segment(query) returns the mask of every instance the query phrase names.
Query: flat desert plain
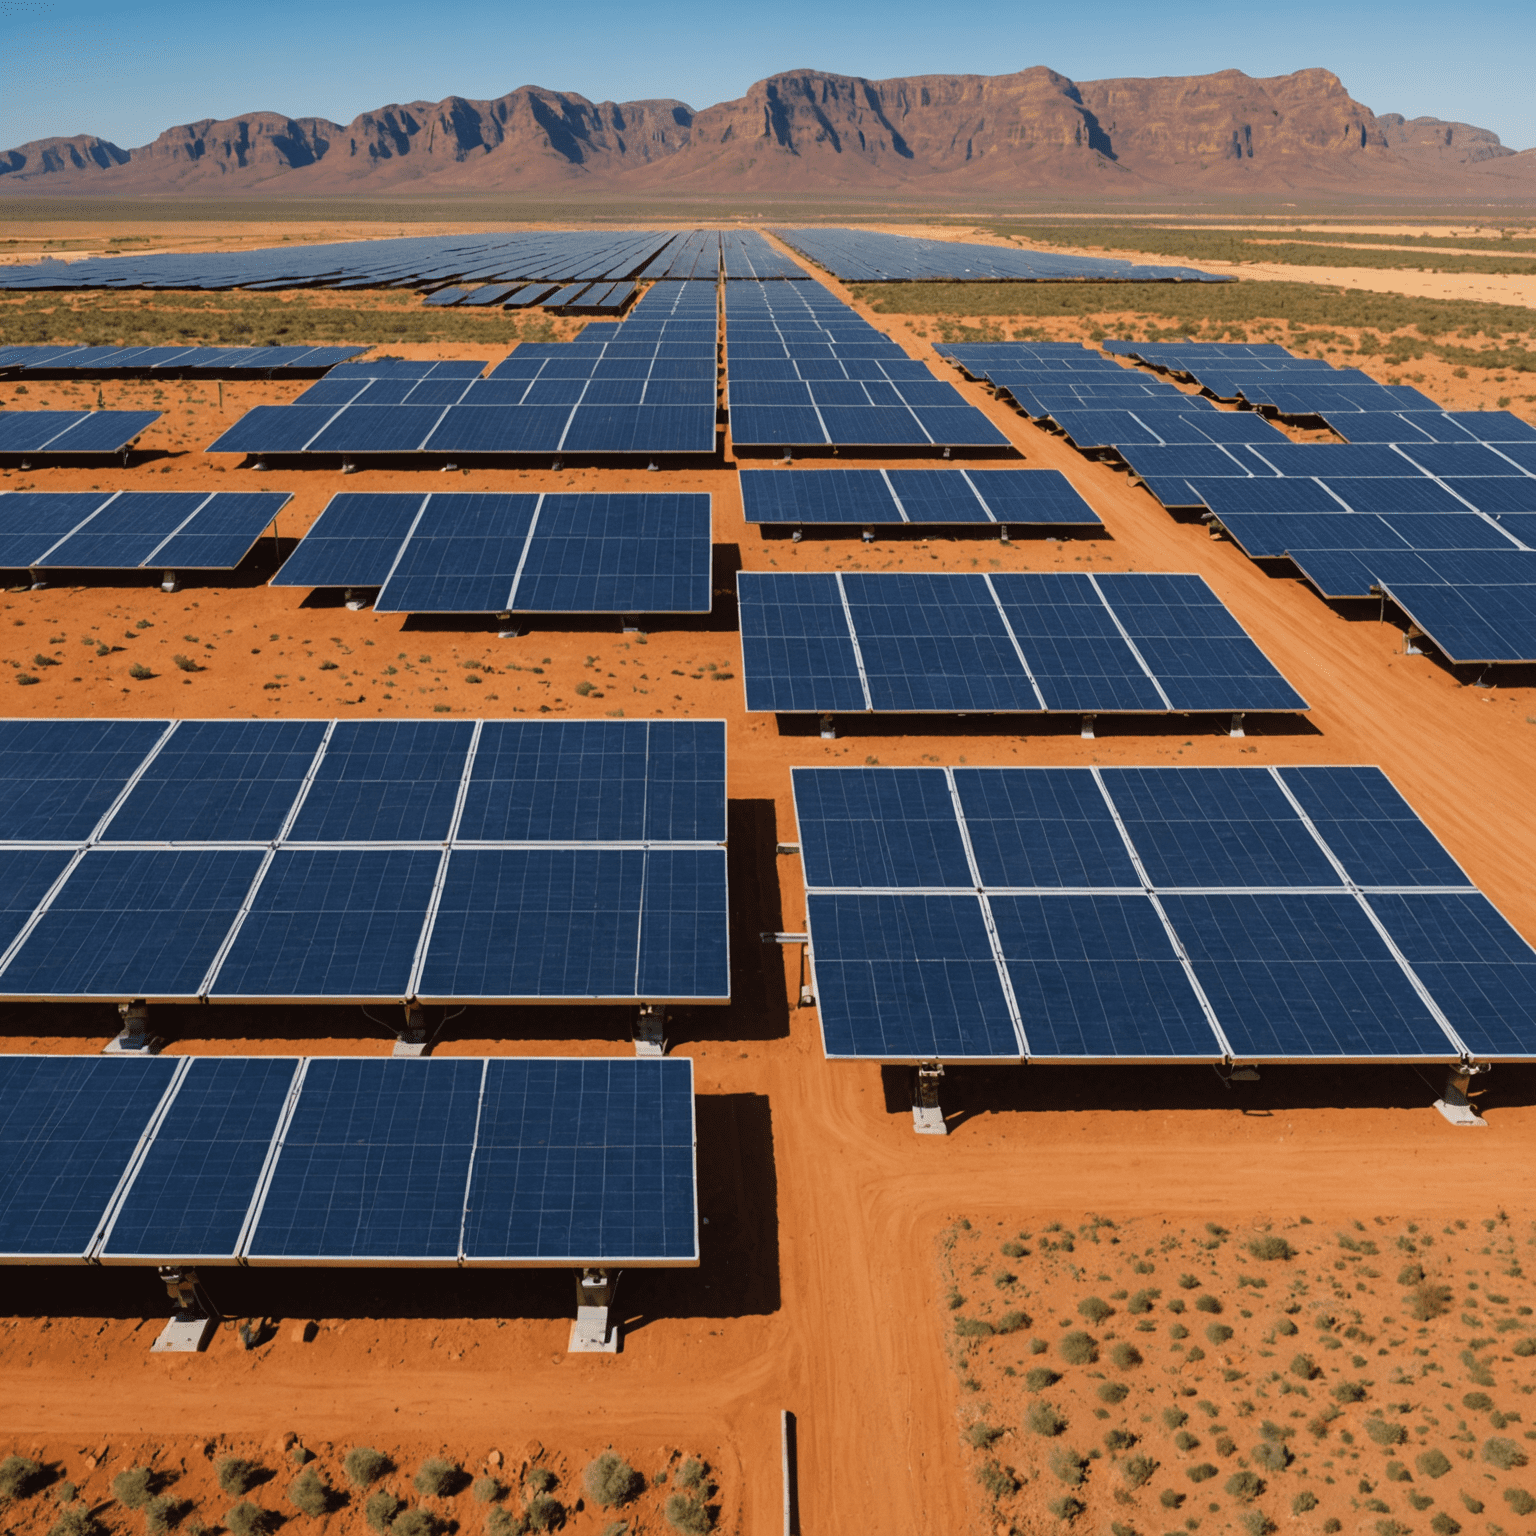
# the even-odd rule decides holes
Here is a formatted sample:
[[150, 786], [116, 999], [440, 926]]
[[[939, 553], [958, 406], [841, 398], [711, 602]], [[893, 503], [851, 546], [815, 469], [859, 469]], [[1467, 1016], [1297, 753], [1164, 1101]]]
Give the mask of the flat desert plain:
[[[1333, 605], [1162, 510], [1144, 490], [960, 380], [1031, 466], [1061, 469], [1105, 520], [1099, 537], [769, 538], [744, 523], [733, 463], [658, 475], [606, 469], [253, 473], [200, 450], [248, 405], [293, 397], [303, 385], [227, 384], [170, 382], [132, 468], [5, 470], [3, 488], [291, 489], [277, 532], [233, 578], [164, 593], [150, 580], [0, 593], [0, 682], [9, 715], [39, 715], [721, 717], [728, 723], [734, 1003], [676, 1014], [669, 1036], [696, 1071], [703, 1264], [695, 1271], [629, 1273], [620, 1284], [625, 1343], [617, 1357], [568, 1355], [569, 1274], [206, 1271], [224, 1322], [203, 1356], [151, 1356], [165, 1303], [152, 1275], [11, 1268], [0, 1291], [0, 1447], [43, 1467], [0, 1511], [0, 1527], [27, 1536], [89, 1511], [110, 1531], [228, 1529], [242, 1500], [277, 1513], [291, 1532], [362, 1533], [379, 1490], [465, 1531], [664, 1532], [679, 1488], [729, 1533], [781, 1530], [780, 1411], [797, 1416], [800, 1529], [814, 1533], [1293, 1531], [1512, 1532], [1523, 1528], [1531, 1364], [1531, 1159], [1536, 1150], [1536, 1071], [1504, 1065], [1486, 1079], [1486, 1130], [1454, 1130], [1430, 1108], [1443, 1083], [1413, 1068], [1265, 1068], [1260, 1082], [1224, 1082], [1212, 1069], [968, 1069], [945, 1077], [946, 1139], [912, 1135], [906, 1071], [824, 1061], [815, 1008], [798, 1006], [800, 951], [761, 944], [762, 931], [803, 930], [804, 902], [789, 788], [793, 764], [1379, 764], [1509, 920], [1536, 940], [1535, 678], [1518, 670], [1486, 687], [1405, 646], [1374, 605]], [[732, 591], [735, 570], [1163, 570], [1199, 572], [1312, 706], [1305, 717], [1251, 720], [1243, 740], [1199, 720], [1111, 722], [1084, 742], [1075, 722], [843, 720], [839, 740], [744, 710]], [[348, 611], [335, 595], [265, 586], [275, 562], [338, 490], [449, 489], [462, 490], [707, 490], [714, 496], [715, 613], [641, 634], [548, 626], [502, 641], [490, 626]], [[387, 1028], [351, 1009], [157, 1009], [173, 1053], [388, 1053]], [[438, 1054], [629, 1054], [630, 1019], [621, 1009], [473, 1009], [446, 1023]], [[8, 1007], [5, 1050], [93, 1052], [116, 1028], [110, 1008]], [[585, 1468], [610, 1448], [647, 1479], [633, 1503], [606, 1508], [587, 1490]], [[933, 322], [859, 308], [943, 378], [959, 380], [930, 350]], [[1441, 379], [1426, 361], [1424, 389], [1454, 405], [1487, 405], [1519, 384]], [[304, 1514], [289, 1494], [306, 1454], [338, 1499], [331, 1514]], [[4, 406], [68, 400], [72, 386], [2, 384]], [[359, 1487], [344, 1464], [357, 1447], [376, 1449], [395, 1469]], [[129, 1509], [113, 1482], [138, 1467], [163, 1504]], [[397, 354], [500, 356], [488, 345], [390, 346]], [[108, 405], [149, 403], [152, 385], [104, 384]], [[448, 1481], [414, 1478], [435, 1457], [464, 1469]], [[1080, 340], [1081, 323], [1041, 327]]]

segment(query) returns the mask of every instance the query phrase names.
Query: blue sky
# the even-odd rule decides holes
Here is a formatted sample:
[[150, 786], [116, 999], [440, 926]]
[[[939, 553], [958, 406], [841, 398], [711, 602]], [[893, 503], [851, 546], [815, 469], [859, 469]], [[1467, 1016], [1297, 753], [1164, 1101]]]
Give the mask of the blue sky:
[[1262, 7], [1099, 0], [1050, 11], [1015, 0], [883, 0], [878, 4], [830, 4], [825, 0], [775, 0], [745, 8], [693, 0], [593, 0], [568, 8], [470, 0], [444, 6], [388, 0], [248, 0], [238, 7], [215, 0], [0, 0], [0, 148], [55, 134], [93, 133], [134, 148], [170, 125], [264, 109], [341, 121], [388, 101], [495, 96], [530, 82], [602, 99], [677, 97], [697, 108], [740, 95], [753, 80], [801, 66], [875, 77], [922, 73], [1002, 73], [1042, 63], [1075, 78], [1204, 73], [1228, 67], [1266, 76], [1317, 65], [1335, 70], [1355, 97], [1377, 112], [1438, 116], [1494, 129], [1514, 149], [1536, 146], [1536, 0], [1479, 0], [1449, 9], [1425, 0], [1301, 0]]

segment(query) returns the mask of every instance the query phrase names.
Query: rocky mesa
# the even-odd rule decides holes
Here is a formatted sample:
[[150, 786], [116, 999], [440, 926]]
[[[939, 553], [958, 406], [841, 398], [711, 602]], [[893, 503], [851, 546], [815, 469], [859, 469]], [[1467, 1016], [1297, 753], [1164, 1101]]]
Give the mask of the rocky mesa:
[[1256, 79], [1234, 69], [1202, 76], [1076, 82], [1043, 66], [1003, 75], [936, 75], [874, 80], [809, 70], [783, 72], [755, 83], [742, 98], [696, 111], [679, 101], [594, 102], [574, 93], [524, 86], [492, 101], [461, 98], [384, 106], [343, 124], [263, 112], [169, 128], [148, 146], [126, 150], [93, 135], [38, 140], [0, 153], [0, 191], [14, 194], [339, 196], [388, 192], [672, 194], [706, 197], [750, 191], [773, 196], [909, 193], [959, 199], [1076, 195], [1130, 198], [1253, 195], [1522, 200], [1536, 191], [1536, 151], [1512, 152], [1489, 130], [1435, 119], [1373, 113], [1326, 69]]

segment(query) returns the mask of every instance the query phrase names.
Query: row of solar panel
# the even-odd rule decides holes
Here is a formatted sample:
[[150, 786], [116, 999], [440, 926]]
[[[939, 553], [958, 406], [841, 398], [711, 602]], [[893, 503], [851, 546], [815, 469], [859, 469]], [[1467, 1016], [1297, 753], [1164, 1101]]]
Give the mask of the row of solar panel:
[[315, 383], [292, 404], [302, 406], [338, 406], [352, 404], [372, 406], [490, 406], [602, 404], [715, 405], [717, 393], [713, 358], [706, 358], [697, 363], [691, 359], [658, 361], [653, 367], [617, 362], [592, 366], [555, 359], [530, 361], [530, 367], [543, 363], [536, 375], [525, 378], [508, 369], [495, 379], [433, 380], [328, 378]]
[[701, 614], [711, 607], [711, 497], [706, 494], [367, 494], [335, 495], [272, 582], [279, 586], [380, 588], [373, 607], [379, 612]]
[[741, 573], [737, 579], [747, 702], [749, 711], [883, 712], [1149, 712], [1303, 710], [1308, 708], [1198, 575], [1136, 573], [1070, 574]]
[[827, 1055], [898, 1060], [1437, 1060], [1536, 1056], [1536, 1039], [1524, 1001], [1536, 976], [1536, 955], [1474, 887], [1377, 769], [1092, 770], [1088, 769], [793, 770], [805, 868], [812, 965]]
[[123, 452], [145, 429], [161, 417], [160, 411], [114, 411], [0, 410], [0, 454], [25, 454], [30, 453], [111, 455]]
[[0, 568], [90, 568], [231, 569], [239, 564], [292, 496], [288, 493], [92, 492], [78, 493], [16, 492], [0, 495]]
[[1102, 526], [1099, 518], [1060, 472], [1049, 470], [880, 470], [795, 471], [743, 470], [738, 475], [746, 521], [750, 524], [780, 525], [853, 524], [866, 526], [900, 524], [969, 524]]
[[634, 297], [638, 288], [633, 281], [578, 283], [569, 285], [547, 284], [493, 283], [470, 287], [454, 285], [438, 289], [425, 297], [424, 302], [433, 307], [488, 307], [494, 305], [507, 309], [525, 309], [535, 307], [576, 314], [620, 314]]
[[28, 376], [55, 377], [113, 375], [206, 376], [275, 375], [286, 377], [312, 377], [368, 350], [361, 346], [157, 347], [29, 345], [0, 347], [0, 377]]
[[698, 1261], [693, 1083], [690, 1061], [540, 1059], [112, 1058], [0, 1056], [0, 1149], [8, 1172], [0, 1192], [0, 1263], [487, 1265], [605, 1264], [690, 1265]]

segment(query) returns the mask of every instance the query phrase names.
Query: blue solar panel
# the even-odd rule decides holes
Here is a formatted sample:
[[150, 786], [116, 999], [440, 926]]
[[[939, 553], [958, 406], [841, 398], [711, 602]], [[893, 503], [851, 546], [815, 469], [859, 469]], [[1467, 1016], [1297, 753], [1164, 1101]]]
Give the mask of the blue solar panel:
[[188, 721], [180, 722], [118, 810], [104, 835], [114, 842], [206, 841], [268, 841], [278, 836], [324, 736], [326, 726], [318, 721]]
[[1485, 583], [1463, 586], [1410, 580], [1400, 581], [1378, 572], [1381, 587], [1451, 661], [1471, 663], [1519, 662], [1536, 660], [1536, 587]]
[[885, 477], [877, 470], [838, 470], [795, 473], [770, 470], [742, 470], [738, 475], [747, 523], [766, 524], [854, 524], [899, 522], [900, 516]]
[[464, 1263], [692, 1261], [698, 1257], [691, 1063], [685, 1061], [521, 1061], [489, 1061], [464, 1223]]
[[1443, 1060], [1454, 1054], [1451, 1044], [1354, 897], [1347, 895], [1172, 895], [1161, 898], [1236, 1056], [1244, 1060], [1395, 1057]]
[[450, 407], [422, 446], [432, 452], [457, 453], [515, 453], [552, 452], [558, 449], [571, 414], [569, 405], [526, 404], [499, 406], [462, 405]]
[[1515, 477], [1526, 473], [1521, 467], [1493, 448], [1477, 443], [1406, 444], [1401, 451], [1415, 464], [1431, 475]]
[[192, 1058], [101, 1249], [102, 1259], [172, 1262], [233, 1260], [278, 1123], [296, 1075], [297, 1063], [287, 1058]]
[[473, 1150], [484, 1064], [474, 1060], [317, 1059], [308, 1062], [301, 1093], [249, 1244], [251, 1262], [406, 1260], [455, 1262], [459, 1253], [465, 1189]]
[[715, 447], [715, 408], [713, 402], [691, 406], [663, 405], [610, 406], [581, 404], [576, 408], [560, 445], [563, 451], [574, 453], [712, 453]]
[[301, 452], [342, 407], [299, 405], [266, 405], [254, 407], [204, 450], [213, 454], [226, 452], [250, 454]]
[[[50, 453], [114, 454], [127, 446], [162, 415], [157, 411], [114, 411], [100, 410], [83, 413], [78, 420], [56, 436], [48, 436], [45, 450]], [[6, 415], [33, 414], [7, 412]], [[44, 443], [33, 445], [41, 449]], [[0, 440], [0, 447], [8, 446]]]
[[166, 729], [166, 722], [149, 720], [60, 720], [9, 721], [0, 741], [0, 840], [83, 842], [118, 797], [141, 762]]
[[975, 896], [812, 894], [806, 899], [826, 1056], [925, 1060], [1018, 1059], [1022, 1050], [993, 955], [980, 900]]
[[80, 996], [113, 998], [196, 998], [263, 860], [259, 851], [96, 849], [86, 854], [0, 976], [5, 994], [25, 997]]
[[1220, 1049], [1161, 918], [1145, 896], [995, 896], [989, 899], [999, 944], [1019, 1008], [1030, 1060], [1209, 1059]]
[[0, 1182], [0, 1254], [26, 1260], [83, 1259], [96, 1236], [124, 1172], [169, 1085], [178, 1064], [169, 1058], [130, 1060], [60, 1056], [0, 1056], [0, 1157], [7, 1174]]
[[462, 494], [430, 500], [376, 601], [379, 611], [416, 612], [498, 612], [506, 609], [519, 569], [539, 498], [529, 495]]
[[72, 856], [67, 850], [0, 849], [0, 928], [0, 951], [9, 946], [20, 933], [49, 890], [69, 866]]
[[737, 577], [741, 635], [748, 709], [753, 711], [860, 710], [866, 707], [857, 659], [835, 576], [827, 572], [779, 576], [742, 572]]
[[1218, 519], [1224, 520], [1230, 515], [1285, 515], [1348, 511], [1343, 503], [1318, 480], [1304, 477], [1256, 478], [1195, 479], [1192, 483], [1201, 500]]
[[[1001, 524], [1058, 524], [1099, 525], [1101, 520], [1063, 474], [1050, 470], [973, 470], [962, 472], [994, 519]], [[922, 471], [903, 471], [896, 474], [929, 473]]]
[[238, 565], [290, 498], [288, 494], [254, 493], [227, 493], [213, 495], [197, 510], [195, 517], [148, 553], [143, 562], [172, 570], [229, 569]]
[[797, 818], [805, 837], [806, 884], [822, 887], [974, 887], [965, 847], [946, 776], [941, 770], [875, 769], [867, 771], [796, 769], [793, 774]]
[[729, 999], [730, 989], [727, 935], [728, 895], [724, 849], [654, 849], [646, 854], [645, 883], [634, 994], [650, 999]]
[[313, 587], [382, 586], [391, 570], [402, 545], [428, 498], [415, 494], [344, 494], [334, 495], [273, 580], [272, 585]]
[[1414, 513], [1463, 512], [1467, 510], [1464, 502], [1443, 486], [1430, 479], [1352, 478], [1331, 477], [1323, 483], [1355, 513]]
[[1423, 473], [1418, 466], [1391, 447], [1375, 445], [1299, 443], [1287, 442], [1258, 444], [1248, 450], [1285, 476], [1364, 477], [1403, 478]]
[[1518, 480], [1513, 478], [1482, 476], [1478, 477], [1447, 477], [1444, 483], [1461, 498], [1479, 511], [1497, 515], [1509, 513], [1536, 512], [1536, 477]]
[[18, 492], [0, 496], [0, 568], [27, 568], [42, 558], [50, 547], [88, 520], [106, 498], [101, 492], [75, 493]]

